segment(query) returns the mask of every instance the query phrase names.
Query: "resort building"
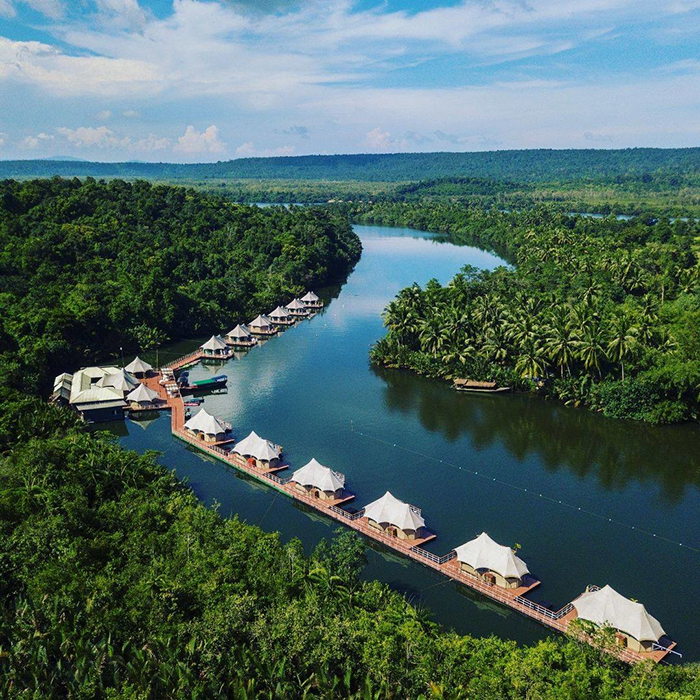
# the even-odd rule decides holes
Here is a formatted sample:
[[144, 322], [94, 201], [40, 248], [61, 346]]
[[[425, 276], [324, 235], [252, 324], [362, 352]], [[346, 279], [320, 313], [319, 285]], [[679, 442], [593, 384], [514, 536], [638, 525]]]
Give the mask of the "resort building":
[[139, 383], [137, 387], [127, 394], [126, 400], [132, 410], [144, 410], [154, 408], [159, 408], [162, 402], [157, 392], [144, 384]]
[[123, 410], [127, 405], [124, 399], [125, 394], [133, 390], [138, 382], [127, 372], [117, 367], [95, 367], [84, 368], [71, 375], [66, 373], [57, 376], [54, 383], [54, 391], [51, 398], [52, 402], [67, 404], [76, 409], [87, 422], [101, 422], [123, 418]]
[[319, 463], [316, 459], [312, 460], [292, 474], [291, 481], [297, 489], [318, 500], [335, 500], [343, 497], [345, 480], [345, 476]]
[[151, 365], [136, 356], [134, 360], [125, 367], [124, 369], [129, 372], [133, 375], [137, 377], [146, 377], [153, 369]]
[[579, 619], [587, 620], [601, 627], [616, 629], [616, 638], [620, 646], [639, 652], [651, 651], [665, 633], [659, 622], [647, 612], [644, 606], [623, 596], [608, 585], [600, 589], [588, 590], [572, 602]]
[[229, 349], [225, 340], [219, 335], [213, 335], [210, 339], [200, 346], [200, 348], [205, 356], [206, 357], [221, 358], [225, 358], [229, 356]]
[[309, 311], [305, 304], [300, 301], [301, 300], [294, 298], [290, 303], [285, 306], [290, 315], [297, 317], [301, 317], [309, 315]]
[[421, 511], [416, 507], [401, 501], [387, 491], [382, 497], [366, 506], [363, 514], [370, 527], [400, 539], [414, 540], [418, 538], [421, 531], [425, 526], [425, 522], [421, 515]]
[[257, 342], [257, 339], [253, 337], [251, 333], [246, 326], [242, 324], [239, 324], [226, 334], [226, 341], [230, 346], [247, 347], [254, 346]]
[[285, 308], [279, 306], [266, 316], [276, 325], [291, 325], [294, 323], [294, 319], [288, 312]]
[[511, 548], [497, 543], [484, 532], [474, 539], [454, 549], [455, 550], [461, 570], [482, 579], [488, 583], [504, 588], [517, 588], [521, 586], [525, 575], [529, 573], [527, 566], [514, 552]]
[[301, 297], [300, 301], [308, 308], [315, 309], [322, 308], [324, 304], [314, 292], [310, 291]]
[[280, 458], [282, 450], [280, 446], [276, 445], [270, 441], [262, 438], [252, 431], [247, 437], [237, 443], [234, 447], [232, 451], [245, 459], [251, 464], [263, 469], [269, 469], [279, 467], [281, 462]]
[[203, 407], [199, 412], [185, 422], [184, 428], [193, 435], [205, 442], [212, 443], [220, 442], [226, 439], [230, 431], [230, 427], [222, 421], [208, 413]]
[[274, 335], [277, 331], [277, 330], [269, 319], [265, 315], [260, 315], [248, 324], [248, 328], [250, 332], [256, 335], [267, 336]]

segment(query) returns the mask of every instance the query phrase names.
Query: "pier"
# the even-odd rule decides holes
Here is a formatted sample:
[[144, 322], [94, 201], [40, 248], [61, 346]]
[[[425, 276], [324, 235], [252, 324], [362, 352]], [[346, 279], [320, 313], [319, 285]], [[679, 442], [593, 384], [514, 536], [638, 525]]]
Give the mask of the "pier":
[[[572, 602], [555, 611], [525, 597], [542, 583], [528, 573], [517, 588], [504, 588], [460, 569], [454, 549], [440, 557], [422, 547], [438, 536], [427, 531], [419, 539], [400, 539], [370, 526], [364, 515], [364, 508], [352, 513], [340, 507], [356, 497], [346, 490], [342, 498], [323, 500], [311, 496], [294, 486], [290, 477], [283, 477], [278, 473], [287, 469], [287, 464], [270, 468], [260, 467], [241, 456], [225, 449], [219, 444], [205, 442], [184, 429], [185, 405], [174, 376], [176, 372], [199, 362], [206, 354], [200, 349], [175, 360], [143, 381], [150, 388], [157, 391], [166, 408], [171, 409], [171, 431], [174, 436], [218, 460], [244, 473], [275, 490], [356, 531], [366, 537], [431, 569], [464, 586], [561, 634], [573, 634], [583, 641], [591, 641], [586, 635], [572, 628], [571, 624], [578, 616]], [[649, 651], [639, 651], [621, 646], [605, 650], [626, 662], [632, 664], [649, 660], [659, 663], [675, 650], [676, 643], [664, 636], [664, 645], [655, 643]], [[597, 586], [588, 586], [588, 591], [598, 590]]]

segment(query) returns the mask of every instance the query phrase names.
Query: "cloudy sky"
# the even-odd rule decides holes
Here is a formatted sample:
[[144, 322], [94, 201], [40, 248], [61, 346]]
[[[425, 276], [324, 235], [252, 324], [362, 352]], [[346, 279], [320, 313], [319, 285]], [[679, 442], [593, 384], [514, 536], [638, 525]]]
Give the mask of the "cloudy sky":
[[547, 147], [700, 146], [700, 0], [230, 0], [0, 0], [0, 159], [66, 156], [98, 160], [213, 161], [238, 157], [283, 154], [468, 150]]

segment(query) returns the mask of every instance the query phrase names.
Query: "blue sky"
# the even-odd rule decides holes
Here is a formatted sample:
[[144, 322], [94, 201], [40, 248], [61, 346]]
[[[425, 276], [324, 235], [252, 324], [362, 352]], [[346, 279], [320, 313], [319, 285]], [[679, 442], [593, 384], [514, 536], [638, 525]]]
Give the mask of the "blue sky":
[[333, 0], [0, 0], [0, 159], [69, 156], [96, 160], [213, 161], [246, 156], [330, 153], [654, 146], [700, 146], [700, 0], [389, 0], [385, 2]]

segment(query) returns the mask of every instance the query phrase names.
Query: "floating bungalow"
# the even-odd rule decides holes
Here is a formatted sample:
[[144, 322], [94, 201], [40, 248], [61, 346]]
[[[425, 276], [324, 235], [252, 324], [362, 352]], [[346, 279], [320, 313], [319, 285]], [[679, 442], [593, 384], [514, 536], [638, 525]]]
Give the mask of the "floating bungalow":
[[511, 387], [501, 387], [494, 381], [482, 381], [460, 378], [455, 378], [453, 382], [453, 387], [458, 391], [481, 393], [496, 393], [509, 391]]
[[381, 498], [365, 506], [363, 515], [367, 520], [367, 524], [372, 528], [394, 537], [401, 539], [412, 540], [419, 539], [425, 526], [425, 522], [421, 515], [420, 509], [414, 506], [401, 501], [387, 491]]
[[252, 334], [260, 336], [271, 336], [277, 333], [277, 329], [266, 315], [260, 315], [248, 324], [248, 329]]
[[497, 543], [483, 531], [479, 536], [455, 549], [457, 559], [461, 570], [479, 578], [490, 584], [509, 589], [515, 589], [523, 585], [523, 577], [529, 573], [527, 566], [514, 552], [511, 548]]
[[296, 321], [285, 308], [278, 306], [277, 308], [267, 315], [268, 319], [275, 325], [291, 325]]
[[300, 301], [309, 309], [317, 309], [322, 308], [324, 304], [316, 294], [312, 291], [308, 291], [305, 295], [301, 297]]
[[136, 377], [141, 378], [147, 377], [153, 368], [151, 365], [136, 356], [134, 360], [125, 367], [124, 369]]
[[239, 324], [228, 333], [227, 332], [226, 339], [227, 344], [236, 347], [251, 347], [257, 344], [257, 340], [251, 333], [246, 326], [242, 324]]
[[163, 402], [156, 391], [148, 387], [144, 383], [139, 383], [137, 387], [127, 394], [126, 400], [132, 410], [144, 410], [160, 408]]
[[185, 422], [184, 427], [191, 434], [205, 442], [212, 443], [222, 442], [229, 437], [230, 430], [230, 426], [210, 414], [202, 407], [199, 412]]
[[210, 358], [227, 358], [230, 352], [226, 341], [219, 335], [213, 335], [210, 339], [200, 346], [200, 348], [203, 352], [204, 356]]
[[124, 399], [125, 395], [135, 388], [138, 383], [134, 377], [121, 368], [109, 366], [105, 367], [94, 366], [83, 368], [73, 374], [64, 373], [57, 376], [54, 382], [54, 389], [51, 399], [54, 403], [69, 405], [80, 413], [83, 419], [90, 423], [121, 419], [127, 404]]
[[607, 584], [602, 589], [588, 590], [572, 602], [578, 618], [589, 621], [603, 628], [613, 628], [616, 632], [616, 640], [620, 646], [638, 652], [653, 651], [665, 633], [659, 622], [647, 612], [644, 606], [621, 595]]
[[262, 469], [273, 469], [281, 467], [281, 456], [282, 448], [268, 440], [262, 438], [252, 431], [247, 437], [237, 443], [232, 450], [235, 453], [247, 460], [251, 466], [255, 466]]
[[309, 315], [309, 310], [305, 304], [298, 299], [294, 298], [290, 303], [285, 306], [290, 315], [294, 317], [303, 317]]
[[343, 498], [344, 492], [345, 476], [319, 463], [316, 459], [312, 459], [304, 466], [294, 472], [291, 477], [291, 483], [299, 490], [314, 498], [321, 500], [335, 500]]

